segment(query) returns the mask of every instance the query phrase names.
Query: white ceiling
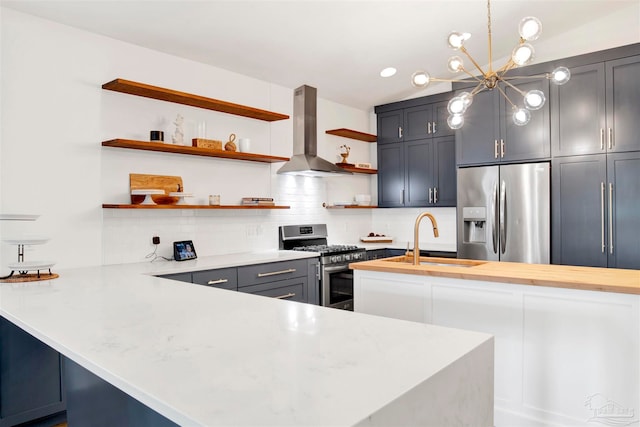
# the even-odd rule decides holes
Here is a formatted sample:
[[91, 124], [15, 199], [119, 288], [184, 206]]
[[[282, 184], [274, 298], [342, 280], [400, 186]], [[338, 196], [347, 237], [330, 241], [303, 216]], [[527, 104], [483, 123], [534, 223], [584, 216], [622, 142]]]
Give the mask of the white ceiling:
[[[376, 105], [420, 95], [409, 83], [411, 74], [418, 69], [428, 70], [433, 76], [448, 77], [445, 64], [452, 52], [444, 42], [451, 30], [470, 32], [473, 36], [466, 46], [480, 64], [487, 64], [487, 7], [485, 0], [411, 1], [395, 0], [379, 1], [242, 0], [228, 1], [212, 0], [190, 1], [146, 0], [138, 1], [116, 0], [107, 1], [89, 0], [0, 0], [3, 6], [149, 48], [194, 60], [290, 88], [306, 84], [317, 87], [321, 98], [367, 110]], [[538, 47], [537, 62], [552, 60], [571, 55], [640, 41], [640, 0], [495, 0], [491, 3], [494, 60], [508, 54], [517, 42], [517, 25], [521, 17], [534, 15], [543, 21], [543, 36], [533, 45]], [[399, 70], [394, 77], [383, 79], [379, 76], [380, 69], [392, 65]], [[576, 37], [566, 40], [576, 28], [587, 28], [588, 37]], [[622, 15], [632, 23], [623, 29], [614, 22]]]

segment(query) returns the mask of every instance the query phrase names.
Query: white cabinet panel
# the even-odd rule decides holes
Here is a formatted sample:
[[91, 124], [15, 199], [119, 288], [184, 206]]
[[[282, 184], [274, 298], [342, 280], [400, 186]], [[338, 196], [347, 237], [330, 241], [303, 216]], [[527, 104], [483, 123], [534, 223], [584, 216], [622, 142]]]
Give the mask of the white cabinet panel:
[[[539, 410], [538, 416], [548, 415], [550, 419], [558, 420], [558, 416], [567, 417], [566, 422], [574, 421], [578, 423], [586, 422], [602, 399], [614, 402], [624, 408], [633, 409], [637, 412], [640, 408], [640, 354], [639, 350], [640, 324], [638, 317], [638, 302], [627, 296], [596, 292], [575, 292], [568, 296], [524, 294], [523, 407]], [[586, 402], [593, 396], [591, 403]]]
[[430, 323], [430, 312], [427, 300], [427, 289], [423, 279], [419, 276], [401, 276], [392, 274], [378, 273], [371, 275], [358, 272], [354, 284], [354, 311], [405, 320]]
[[521, 374], [522, 344], [522, 313], [520, 307], [521, 298], [517, 293], [504, 288], [499, 290], [487, 283], [466, 281], [476, 286], [464, 286], [450, 284], [451, 280], [432, 279], [432, 324], [488, 333], [495, 336], [495, 399], [497, 404], [504, 402], [519, 401], [522, 382]]

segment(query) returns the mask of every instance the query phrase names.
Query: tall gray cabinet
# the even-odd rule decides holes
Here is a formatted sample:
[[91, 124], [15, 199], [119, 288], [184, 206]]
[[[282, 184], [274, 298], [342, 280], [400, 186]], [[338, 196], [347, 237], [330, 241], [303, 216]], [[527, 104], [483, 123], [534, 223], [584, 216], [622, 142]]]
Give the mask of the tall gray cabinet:
[[454, 134], [447, 124], [447, 104], [451, 94], [444, 94], [410, 100], [376, 107], [378, 130], [377, 152], [378, 156], [378, 207], [447, 206], [456, 206], [455, 139]]
[[560, 264], [640, 269], [640, 138], [640, 86], [637, 81], [640, 74], [640, 48], [636, 45], [621, 51], [620, 57], [616, 58], [616, 51], [604, 53], [605, 60], [571, 67], [571, 80], [564, 86], [552, 86], [551, 95], [552, 117], [551, 126], [552, 148], [552, 263]]

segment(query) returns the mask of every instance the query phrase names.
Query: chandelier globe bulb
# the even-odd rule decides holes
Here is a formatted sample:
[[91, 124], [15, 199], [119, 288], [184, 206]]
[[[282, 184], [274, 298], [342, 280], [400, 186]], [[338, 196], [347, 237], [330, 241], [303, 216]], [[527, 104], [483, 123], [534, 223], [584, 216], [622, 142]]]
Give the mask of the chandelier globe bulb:
[[524, 101], [525, 107], [529, 110], [538, 110], [542, 108], [546, 102], [546, 98], [543, 92], [539, 90], [531, 90], [526, 93], [524, 97]]
[[454, 73], [460, 72], [463, 68], [464, 64], [462, 59], [458, 56], [454, 56], [450, 57], [447, 63], [448, 70]]
[[518, 126], [523, 126], [529, 123], [529, 122], [531, 118], [531, 114], [528, 109], [523, 108], [519, 108], [521, 109], [516, 109], [512, 116], [514, 124]]
[[412, 75], [411, 80], [411, 82], [414, 87], [419, 88], [423, 88], [427, 87], [430, 83], [431, 78], [429, 74], [430, 73], [428, 73], [424, 71], [417, 71]]
[[518, 29], [521, 38], [527, 41], [532, 41], [536, 40], [540, 37], [542, 29], [542, 24], [540, 20], [535, 17], [530, 16], [522, 19], [519, 24]]
[[464, 104], [465, 108], [465, 111], [473, 102], [473, 95], [470, 93], [465, 91], [463, 92], [462, 92], [458, 95], [462, 100]]
[[462, 128], [464, 124], [464, 119], [463, 115], [459, 114], [453, 114], [448, 117], [447, 121], [448, 125], [451, 129], [456, 130]]
[[522, 43], [514, 48], [512, 55], [512, 59], [515, 64], [519, 66], [523, 66], [529, 64], [533, 60], [534, 56], [534, 49], [532, 45], [528, 43]]
[[471, 37], [471, 33], [462, 33], [454, 31], [450, 33], [447, 39], [448, 44], [452, 49], [457, 50], [463, 46], [465, 41]]
[[570, 71], [567, 67], [561, 66], [553, 70], [551, 74], [551, 82], [557, 85], [562, 85], [566, 83], [570, 80], [571, 75]]
[[454, 96], [448, 103], [447, 108], [448, 112], [452, 115], [459, 115], [463, 114], [466, 110], [467, 106], [465, 102], [461, 96]]

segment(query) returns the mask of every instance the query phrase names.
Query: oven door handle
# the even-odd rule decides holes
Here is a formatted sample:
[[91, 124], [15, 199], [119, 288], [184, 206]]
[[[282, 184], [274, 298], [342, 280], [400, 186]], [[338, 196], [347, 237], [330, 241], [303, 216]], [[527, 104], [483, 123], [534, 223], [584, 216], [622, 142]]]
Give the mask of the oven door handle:
[[331, 273], [341, 271], [345, 271], [349, 270], [349, 268], [347, 264], [341, 264], [343, 265], [331, 266], [325, 266], [322, 268], [324, 273]]

